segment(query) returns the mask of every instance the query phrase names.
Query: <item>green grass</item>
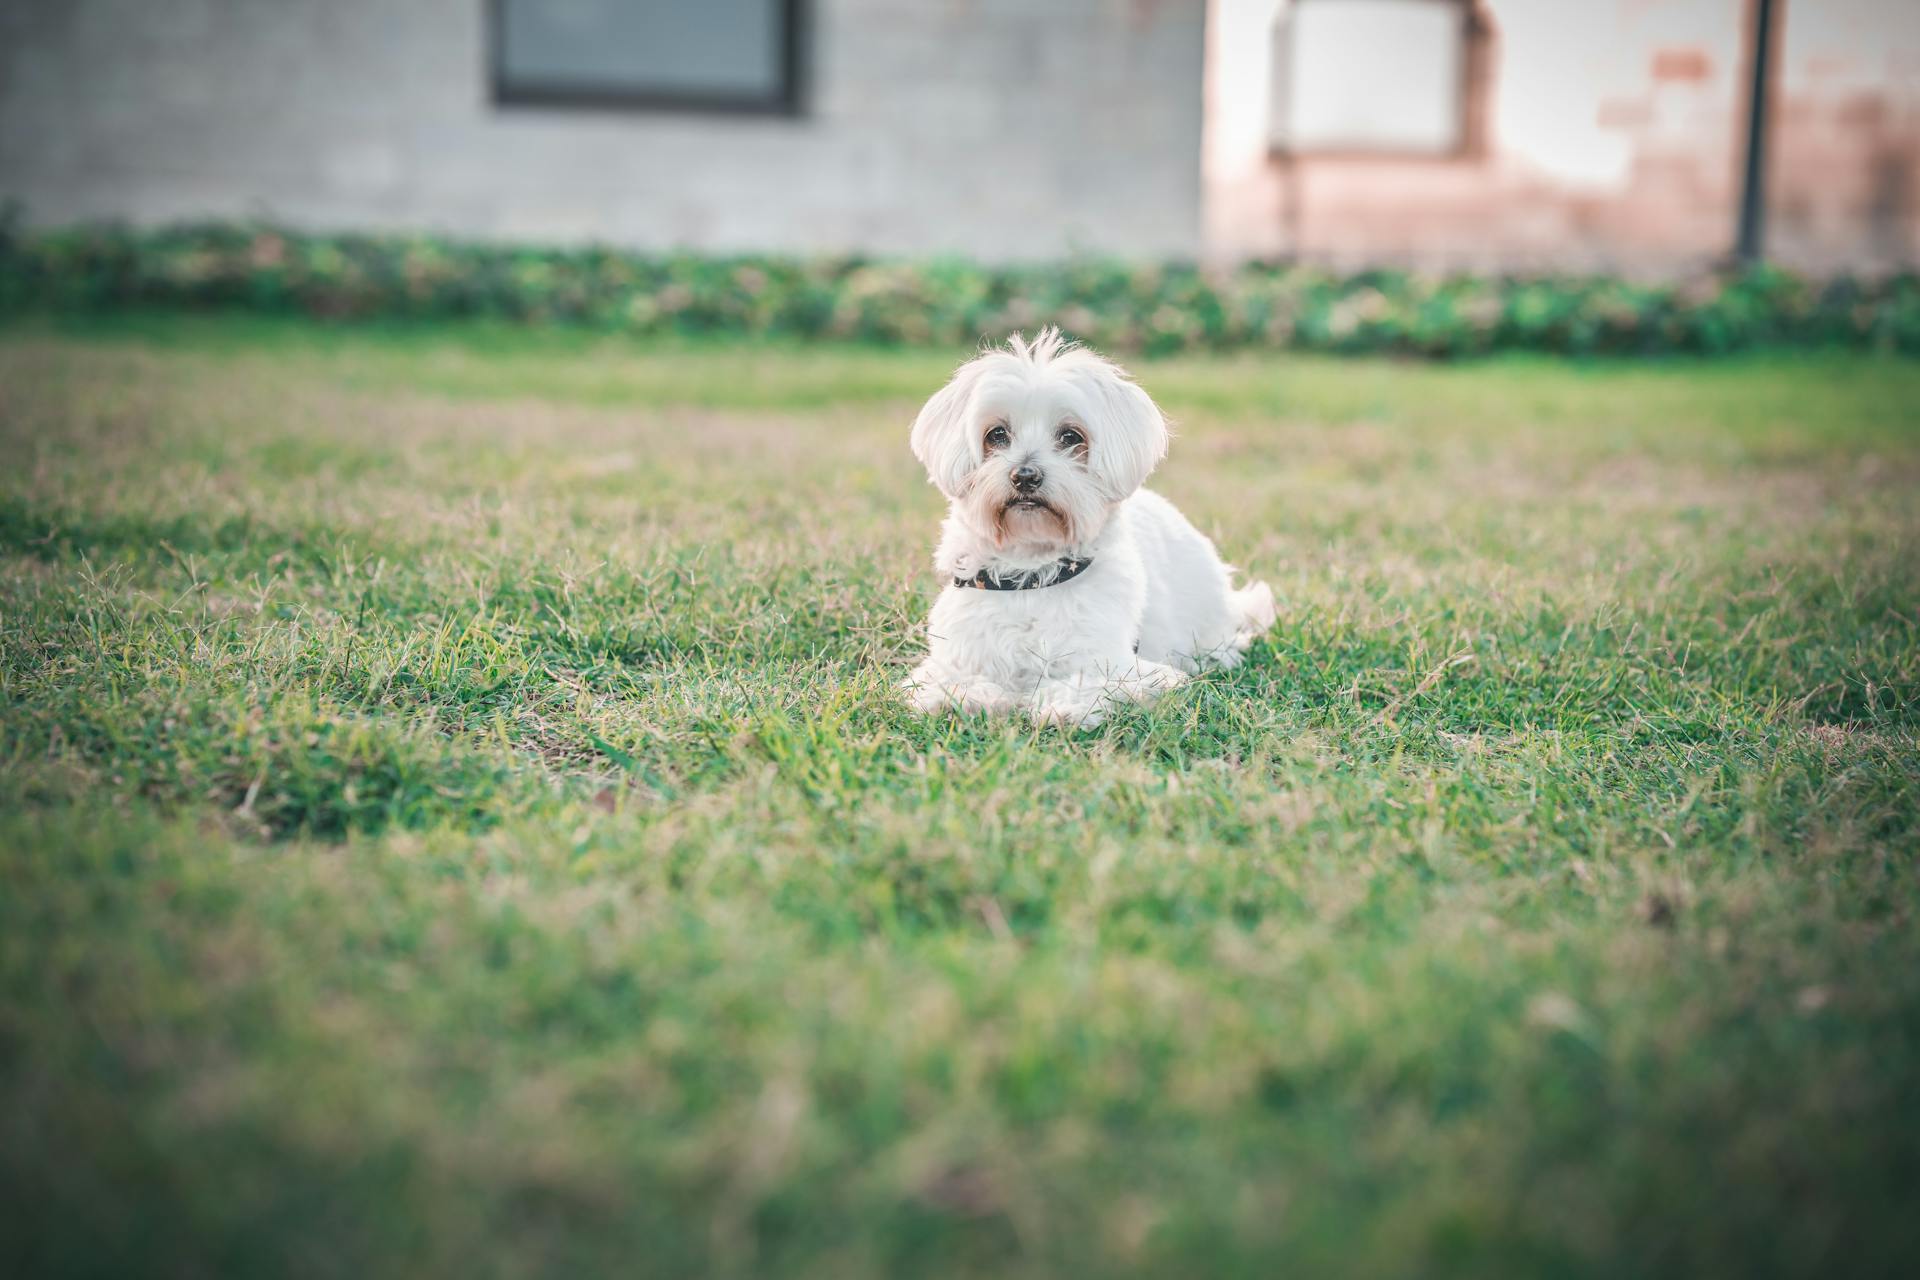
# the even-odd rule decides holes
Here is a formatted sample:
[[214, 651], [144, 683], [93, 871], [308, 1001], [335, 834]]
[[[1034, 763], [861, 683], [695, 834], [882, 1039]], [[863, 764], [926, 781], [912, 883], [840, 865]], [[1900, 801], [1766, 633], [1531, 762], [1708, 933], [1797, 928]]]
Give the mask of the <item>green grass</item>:
[[1920, 883], [1920, 364], [1836, 356], [1692, 363], [1407, 365], [1242, 358], [1140, 364], [1181, 433], [1157, 484], [1282, 597], [1282, 620], [1248, 663], [1085, 734], [909, 714], [892, 689], [918, 651], [939, 505], [904, 448], [912, 408], [964, 353], [671, 345], [482, 330], [361, 330], [153, 316], [0, 330], [0, 1269], [11, 1275], [1643, 1275], [1897, 1274], [1920, 1248]]

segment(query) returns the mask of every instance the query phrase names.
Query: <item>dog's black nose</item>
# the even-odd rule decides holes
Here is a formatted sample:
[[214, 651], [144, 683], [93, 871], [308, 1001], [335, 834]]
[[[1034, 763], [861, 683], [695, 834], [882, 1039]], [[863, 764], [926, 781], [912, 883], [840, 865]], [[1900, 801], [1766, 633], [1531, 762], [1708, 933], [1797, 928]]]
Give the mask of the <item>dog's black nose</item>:
[[1012, 471], [1011, 480], [1016, 491], [1023, 494], [1031, 492], [1039, 487], [1043, 479], [1043, 474], [1038, 468], [1030, 464], [1023, 464]]

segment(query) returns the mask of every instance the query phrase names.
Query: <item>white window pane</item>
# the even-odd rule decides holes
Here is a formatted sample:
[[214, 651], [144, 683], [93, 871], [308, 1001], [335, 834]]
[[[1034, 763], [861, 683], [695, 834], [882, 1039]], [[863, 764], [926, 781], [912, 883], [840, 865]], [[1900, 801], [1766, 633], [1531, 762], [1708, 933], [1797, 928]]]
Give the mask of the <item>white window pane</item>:
[[1278, 141], [1297, 149], [1359, 149], [1445, 153], [1461, 145], [1464, 19], [1462, 6], [1430, 0], [1296, 0], [1291, 10], [1282, 76]]
[[552, 90], [619, 91], [772, 97], [784, 91], [782, 0], [502, 0], [500, 68], [506, 84]]

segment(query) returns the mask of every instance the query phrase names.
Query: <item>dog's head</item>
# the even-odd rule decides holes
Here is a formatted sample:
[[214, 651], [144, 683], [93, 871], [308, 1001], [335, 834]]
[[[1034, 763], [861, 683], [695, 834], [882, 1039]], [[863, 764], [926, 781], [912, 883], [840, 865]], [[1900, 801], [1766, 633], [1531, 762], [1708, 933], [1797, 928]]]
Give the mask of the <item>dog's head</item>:
[[987, 352], [959, 368], [948, 385], [928, 400], [913, 424], [910, 440], [915, 455], [967, 525], [998, 548], [1040, 552], [1086, 542], [1099, 532], [1115, 506], [1138, 489], [1167, 451], [1168, 426], [1157, 406], [1124, 370], [1047, 327], [1030, 343], [1015, 335], [1006, 349]]

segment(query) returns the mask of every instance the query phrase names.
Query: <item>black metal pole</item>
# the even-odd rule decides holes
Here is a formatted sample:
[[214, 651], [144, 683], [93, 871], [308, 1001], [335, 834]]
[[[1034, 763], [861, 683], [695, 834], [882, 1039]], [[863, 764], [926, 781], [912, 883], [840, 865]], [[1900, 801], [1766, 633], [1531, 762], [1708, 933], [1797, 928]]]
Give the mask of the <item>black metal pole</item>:
[[1751, 75], [1743, 186], [1735, 257], [1742, 264], [1756, 264], [1763, 255], [1765, 212], [1765, 173], [1767, 118], [1770, 93], [1775, 0], [1751, 0]]

